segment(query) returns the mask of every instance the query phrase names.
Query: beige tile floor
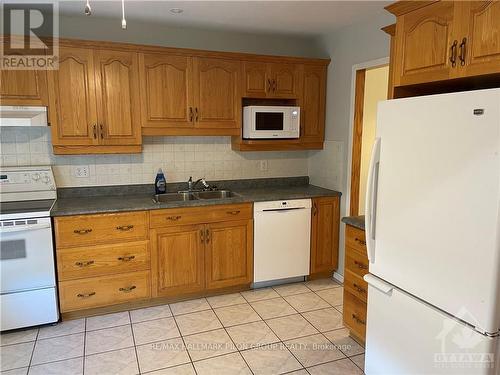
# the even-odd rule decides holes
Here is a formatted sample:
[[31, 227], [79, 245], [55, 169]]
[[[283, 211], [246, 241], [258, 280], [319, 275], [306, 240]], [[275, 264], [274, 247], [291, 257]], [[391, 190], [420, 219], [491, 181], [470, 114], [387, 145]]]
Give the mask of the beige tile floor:
[[69, 321], [55, 325], [4, 334], [0, 336], [1, 373], [13, 375], [28, 374], [52, 375], [131, 374], [170, 375], [212, 374], [216, 375], [233, 374], [312, 374], [347, 375], [363, 374], [364, 348], [351, 339], [342, 324], [342, 286], [329, 279], [308, 282], [289, 284], [268, 288], [193, 300], [172, 304]]

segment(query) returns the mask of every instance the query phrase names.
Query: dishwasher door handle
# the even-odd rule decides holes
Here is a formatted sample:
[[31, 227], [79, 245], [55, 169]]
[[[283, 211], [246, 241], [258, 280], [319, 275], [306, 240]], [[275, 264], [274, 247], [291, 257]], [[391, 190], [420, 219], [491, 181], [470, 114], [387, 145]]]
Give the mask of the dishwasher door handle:
[[269, 209], [263, 209], [262, 212], [284, 212], [298, 210], [302, 210], [307, 208], [304, 207], [296, 207], [292, 208], [287, 208]]

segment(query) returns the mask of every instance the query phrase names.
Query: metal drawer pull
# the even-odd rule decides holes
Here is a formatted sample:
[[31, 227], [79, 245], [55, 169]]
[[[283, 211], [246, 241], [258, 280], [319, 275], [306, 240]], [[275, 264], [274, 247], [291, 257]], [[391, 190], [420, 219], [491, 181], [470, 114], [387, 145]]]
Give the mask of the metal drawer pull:
[[360, 287], [356, 284], [354, 282], [353, 286], [358, 292], [362, 293], [366, 293], [366, 290], [365, 289]]
[[133, 286], [119, 288], [119, 291], [121, 291], [125, 293], [128, 293], [137, 288], [136, 287], [135, 285], [131, 285]]
[[203, 245], [204, 241], [204, 231], [202, 228], [200, 231], [201, 242]]
[[366, 245], [366, 241], [364, 241], [358, 238], [355, 238], [355, 241], [360, 243], [360, 244], [364, 246]]
[[210, 234], [209, 229], [206, 229], [205, 235], [206, 239], [206, 243], [207, 245], [210, 241]]
[[120, 226], [116, 227], [117, 230], [126, 231], [130, 230], [135, 226], [133, 225], [123, 225], [125, 226]]
[[354, 264], [357, 265], [358, 268], [361, 269], [367, 270], [368, 268], [369, 267], [364, 264], [357, 261], [354, 261]]
[[92, 232], [92, 229], [80, 229], [78, 230], [74, 230], [74, 233], [77, 234], [83, 235]]
[[89, 298], [95, 295], [97, 293], [95, 292], [92, 292], [83, 294], [81, 293], [77, 294], [77, 297], [80, 298]]
[[84, 267], [94, 264], [94, 260], [88, 260], [90, 261], [86, 261], [80, 262], [80, 261], [75, 263], [76, 266], [80, 267]]
[[353, 321], [354, 319], [357, 323], [361, 324], [366, 325], [366, 322], [358, 317], [354, 314], [352, 314]]
[[237, 215], [242, 211], [238, 210], [234, 210], [236, 211], [228, 211], [227, 213], [231, 215]]
[[118, 260], [126, 262], [135, 259], [135, 256], [131, 255], [132, 256], [126, 256], [116, 258], [118, 259]]
[[182, 217], [178, 215], [176, 216], [170, 216], [166, 217], [167, 220], [176, 221], [180, 219]]

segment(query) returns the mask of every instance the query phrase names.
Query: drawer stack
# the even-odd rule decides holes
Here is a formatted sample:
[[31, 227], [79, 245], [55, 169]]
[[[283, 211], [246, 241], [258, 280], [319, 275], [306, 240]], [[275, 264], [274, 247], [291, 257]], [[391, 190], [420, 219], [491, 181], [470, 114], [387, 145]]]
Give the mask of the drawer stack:
[[350, 329], [352, 337], [353, 336], [363, 343], [365, 341], [366, 327], [367, 296], [368, 288], [367, 284], [362, 277], [368, 273], [368, 268], [369, 262], [367, 256], [365, 233], [364, 231], [346, 224], [345, 249], [344, 298], [343, 319], [345, 325]]
[[116, 304], [151, 297], [150, 272], [149, 228], [147, 211], [123, 213], [59, 217], [55, 218], [55, 232], [58, 279], [61, 313]]

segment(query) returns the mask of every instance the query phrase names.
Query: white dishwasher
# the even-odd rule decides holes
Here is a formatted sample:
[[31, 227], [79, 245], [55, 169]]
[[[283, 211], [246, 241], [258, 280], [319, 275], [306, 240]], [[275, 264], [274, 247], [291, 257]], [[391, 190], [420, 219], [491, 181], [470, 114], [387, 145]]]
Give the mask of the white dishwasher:
[[295, 200], [260, 202], [254, 203], [254, 283], [308, 275], [310, 267], [310, 242], [311, 220], [311, 199], [299, 199]]

